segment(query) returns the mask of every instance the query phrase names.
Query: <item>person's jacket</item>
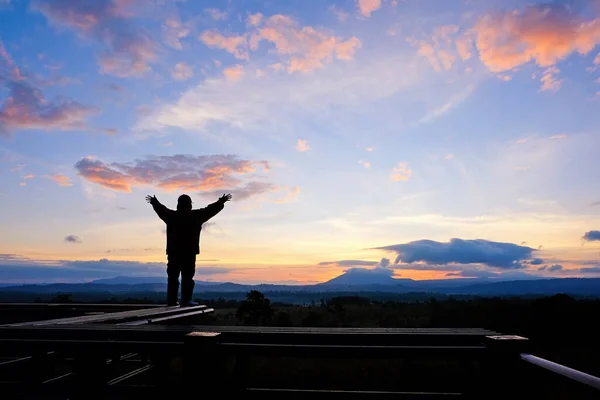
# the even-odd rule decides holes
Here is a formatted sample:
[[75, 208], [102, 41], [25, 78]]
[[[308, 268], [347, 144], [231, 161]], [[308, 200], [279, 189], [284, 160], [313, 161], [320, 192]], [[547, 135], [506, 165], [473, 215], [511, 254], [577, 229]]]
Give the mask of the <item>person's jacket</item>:
[[224, 202], [218, 201], [209, 205], [204, 208], [186, 211], [176, 210], [171, 210], [157, 200], [152, 202], [152, 206], [159, 217], [166, 223], [167, 239], [166, 254], [183, 253], [188, 253], [200, 254], [200, 235], [202, 224], [209, 220], [221, 211], [224, 207]]

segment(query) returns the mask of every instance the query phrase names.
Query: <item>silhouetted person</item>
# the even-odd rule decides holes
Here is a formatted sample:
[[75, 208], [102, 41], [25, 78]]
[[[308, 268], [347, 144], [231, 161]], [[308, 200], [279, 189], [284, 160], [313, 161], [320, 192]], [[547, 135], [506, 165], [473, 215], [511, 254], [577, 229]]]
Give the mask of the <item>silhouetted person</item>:
[[192, 210], [192, 199], [188, 195], [184, 194], [178, 198], [177, 211], [171, 210], [159, 202], [155, 196], [146, 196], [147, 202], [151, 204], [159, 217], [166, 223], [167, 239], [166, 251], [168, 260], [167, 264], [168, 284], [167, 302], [169, 306], [177, 305], [177, 297], [179, 289], [179, 276], [181, 272], [181, 306], [187, 306], [196, 305], [192, 300], [192, 296], [195, 283], [194, 281], [196, 256], [200, 251], [199, 241], [202, 224], [212, 218], [224, 208], [224, 203], [232, 199], [230, 194], [224, 195], [215, 202], [204, 208]]

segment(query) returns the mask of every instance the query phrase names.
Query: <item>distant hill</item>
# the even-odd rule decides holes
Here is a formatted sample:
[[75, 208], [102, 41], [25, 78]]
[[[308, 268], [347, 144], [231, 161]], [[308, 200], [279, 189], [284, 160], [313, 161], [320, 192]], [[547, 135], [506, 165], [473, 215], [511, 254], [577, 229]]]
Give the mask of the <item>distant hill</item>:
[[[473, 279], [435, 280], [416, 281], [409, 279], [395, 279], [390, 277], [366, 275], [350, 271], [327, 282], [313, 285], [274, 285], [270, 284], [250, 285], [238, 284], [229, 282], [221, 283], [197, 281], [196, 293], [239, 293], [256, 290], [266, 293], [272, 292], [285, 293], [323, 293], [363, 292], [368, 293], [433, 293], [449, 295], [500, 296], [533, 295], [552, 295], [558, 293], [600, 297], [600, 278], [563, 278], [493, 282]], [[88, 283], [66, 284], [47, 284], [0, 287], [0, 293], [30, 293], [34, 294], [71, 293], [105, 293], [166, 292], [166, 278], [150, 277], [114, 277], [116, 278], [98, 280]]]
[[[142, 284], [157, 283], [166, 284], [167, 280], [167, 276], [157, 277], [137, 277], [119, 276], [117, 277], [104, 279], [100, 279], [90, 282], [94, 284], [123, 285], [135, 285]], [[196, 281], [196, 285], [213, 285], [220, 284], [220, 282], [214, 282]]]

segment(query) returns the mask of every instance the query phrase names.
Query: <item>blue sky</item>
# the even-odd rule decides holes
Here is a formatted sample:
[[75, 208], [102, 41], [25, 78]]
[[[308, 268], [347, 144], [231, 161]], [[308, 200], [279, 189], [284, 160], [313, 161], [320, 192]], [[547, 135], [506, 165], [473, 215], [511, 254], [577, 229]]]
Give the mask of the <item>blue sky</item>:
[[[143, 199], [151, 193], [172, 208], [179, 193], [189, 193], [199, 207], [230, 191], [234, 200], [204, 229], [198, 267], [204, 279], [217, 281], [310, 283], [328, 279], [353, 266], [415, 279], [489, 276], [493, 279], [538, 276], [598, 276], [600, 213], [598, 148], [600, 144], [600, 3], [596, 2], [356, 0], [340, 1], [290, 1], [44, 0], [0, 0], [0, 197], [4, 206], [0, 211], [0, 281], [82, 280], [126, 274], [164, 275], [164, 227]], [[426, 251], [430, 256], [398, 258], [397, 248]], [[495, 263], [492, 256], [513, 260], [509, 263]]]

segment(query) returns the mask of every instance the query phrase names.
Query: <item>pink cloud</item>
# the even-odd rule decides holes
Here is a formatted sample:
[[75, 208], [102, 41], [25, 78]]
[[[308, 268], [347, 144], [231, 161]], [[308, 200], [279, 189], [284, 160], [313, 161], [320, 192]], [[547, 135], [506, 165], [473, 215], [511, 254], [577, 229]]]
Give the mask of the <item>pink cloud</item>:
[[405, 162], [400, 162], [395, 168], [394, 166], [391, 177], [393, 181], [397, 182], [402, 181], [406, 181], [410, 179], [412, 175], [412, 171]]
[[163, 41], [169, 46], [175, 49], [182, 50], [183, 46], [180, 40], [189, 36], [190, 32], [190, 28], [182, 23], [179, 19], [175, 18], [168, 18], [163, 24], [161, 28], [162, 30]]
[[7, 135], [17, 130], [26, 129], [53, 129], [64, 130], [85, 129], [84, 121], [96, 110], [84, 106], [74, 101], [68, 100], [59, 100], [47, 101], [39, 90], [24, 82], [9, 82], [4, 85], [8, 87], [8, 96], [0, 106], [0, 135]]
[[567, 6], [553, 5], [530, 6], [522, 11], [503, 12], [487, 15], [481, 18], [475, 26], [473, 30], [480, 59], [491, 72], [500, 72], [510, 70], [531, 61], [542, 67], [549, 67], [564, 59], [574, 53], [587, 54], [593, 50], [596, 45], [600, 44], [600, 19], [587, 20], [571, 11]]
[[67, 187], [73, 186], [68, 176], [60, 174], [55, 174], [57, 175], [46, 175], [43, 177], [50, 179], [60, 186]]
[[271, 169], [268, 161], [258, 161], [244, 160], [232, 155], [211, 155], [203, 156], [181, 155], [172, 156], [157, 156], [140, 159], [127, 163], [113, 163], [107, 164], [101, 161], [90, 158], [85, 158], [76, 163], [75, 167], [81, 177], [89, 181], [113, 190], [125, 192], [131, 192], [133, 187], [145, 185], [153, 186], [166, 191], [194, 191], [200, 194], [209, 195], [226, 192], [231, 193], [239, 200], [278, 189], [275, 185], [260, 180], [259, 171], [267, 172]]
[[309, 150], [310, 148], [307, 141], [308, 140], [298, 139], [296, 147], [297, 150], [301, 152], [305, 152]]
[[182, 62], [178, 62], [180, 63], [177, 63], [172, 71], [172, 76], [174, 79], [181, 80], [185, 80], [193, 76], [194, 74], [192, 68], [188, 65]]
[[323, 66], [337, 58], [344, 61], [351, 60], [361, 44], [359, 38], [353, 37], [346, 40], [342, 38], [334, 36], [324, 29], [307, 26], [302, 27], [293, 18], [282, 15], [274, 15], [264, 21], [263, 25], [257, 31], [252, 33], [250, 39], [250, 50], [257, 50], [263, 40], [275, 46], [275, 51], [286, 60], [288, 72], [310, 72]]
[[[514, 70], [522, 65], [532, 62], [545, 69], [542, 74], [541, 91], [556, 91], [562, 82], [557, 76], [559, 70], [552, 67], [573, 54], [588, 55], [600, 42], [600, 18], [587, 19], [577, 14], [567, 6], [557, 5], [535, 5], [524, 9], [487, 14], [479, 18], [472, 28], [461, 29], [454, 25], [447, 25], [437, 28], [428, 40], [409, 38], [408, 41], [418, 48], [418, 54], [426, 58], [437, 72], [451, 68], [459, 59], [465, 62], [476, 55], [484, 66], [493, 73], [501, 73]], [[505, 74], [500, 74], [499, 78], [509, 80]]]
[[561, 80], [556, 77], [560, 71], [557, 67], [552, 66], [545, 69], [540, 79], [542, 83], [540, 90], [543, 91], [556, 91], [560, 88], [562, 84], [562, 80]]
[[248, 59], [250, 51], [258, 51], [263, 42], [270, 44], [274, 47], [275, 54], [279, 55], [281, 59], [277, 64], [284, 65], [288, 72], [309, 72], [322, 67], [336, 59], [346, 61], [353, 59], [356, 52], [361, 45], [360, 39], [353, 37], [346, 39], [335, 36], [325, 29], [308, 26], [302, 26], [294, 19], [288, 16], [277, 14], [267, 18], [255, 15], [248, 18], [249, 31], [242, 34], [235, 34], [225, 35], [213, 30], [209, 30], [202, 33], [199, 39], [210, 47], [222, 49], [232, 54], [239, 59]]
[[215, 31], [205, 31], [200, 35], [199, 39], [208, 46], [224, 50], [232, 54], [239, 59], [248, 59], [247, 41], [245, 37], [241, 36], [225, 36]]
[[263, 19], [263, 14], [258, 12], [258, 13], [253, 14], [249, 14], [248, 17], [247, 21], [248, 25], [252, 26], [256, 26], [260, 25]]
[[375, 11], [381, 8], [382, 2], [381, 0], [357, 0], [357, 6], [359, 10], [363, 16], [368, 17]]
[[77, 0], [38, 0], [34, 5], [52, 23], [69, 28], [82, 37], [102, 43], [104, 47], [98, 58], [101, 73], [122, 77], [138, 77], [150, 70], [149, 64], [156, 60], [159, 49], [158, 44], [149, 38], [146, 33], [131, 22], [132, 1], [122, 0], [96, 0], [92, 2], [85, 2]]
[[223, 69], [223, 73], [226, 79], [230, 81], [236, 81], [240, 79], [244, 74], [244, 70], [242, 65], [237, 65], [235, 66]]
[[35, 85], [41, 83], [39, 78], [35, 77], [28, 79], [14, 62], [2, 43], [0, 41], [0, 83], [8, 92], [0, 106], [0, 135], [7, 135], [17, 130], [24, 129], [59, 129], [64, 130], [85, 129], [84, 120], [96, 110], [86, 107], [72, 100], [61, 99], [47, 100], [43, 94]]

